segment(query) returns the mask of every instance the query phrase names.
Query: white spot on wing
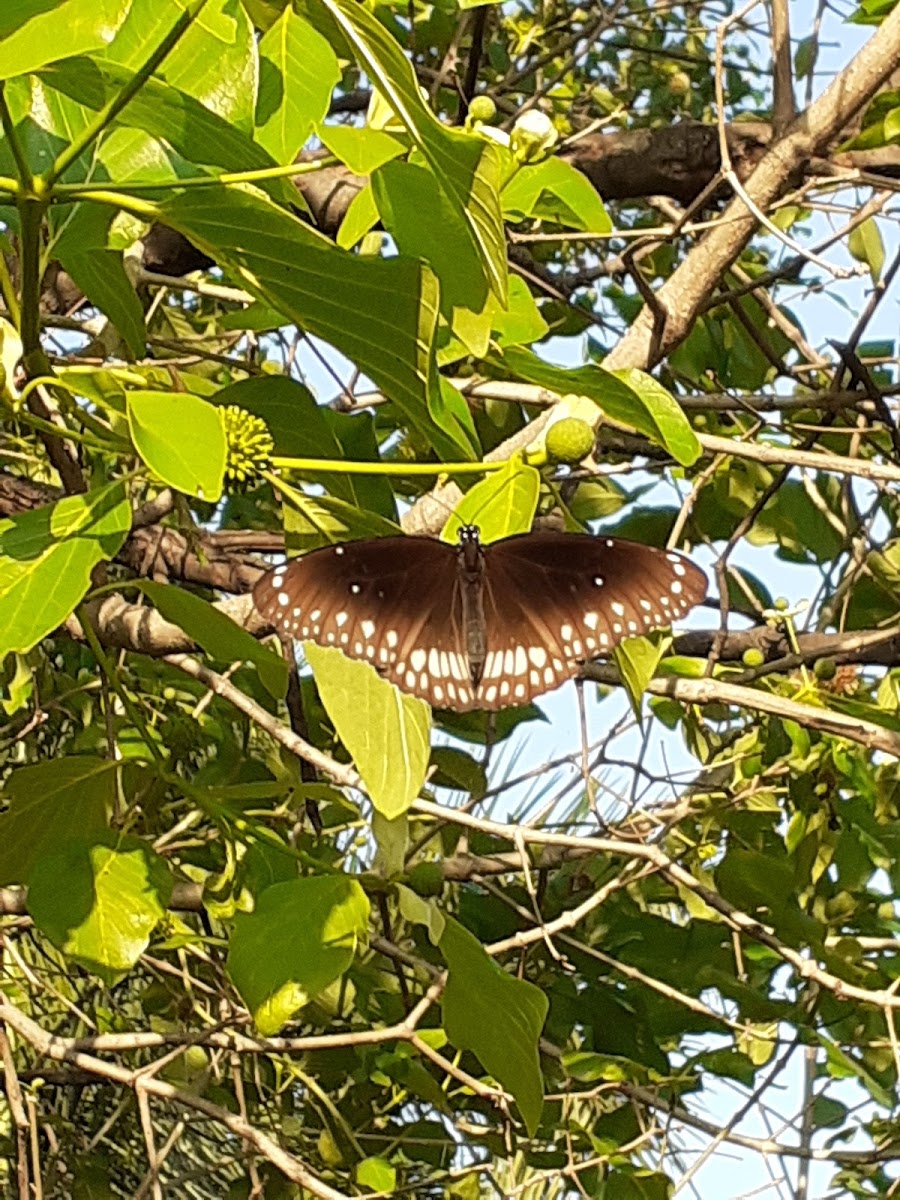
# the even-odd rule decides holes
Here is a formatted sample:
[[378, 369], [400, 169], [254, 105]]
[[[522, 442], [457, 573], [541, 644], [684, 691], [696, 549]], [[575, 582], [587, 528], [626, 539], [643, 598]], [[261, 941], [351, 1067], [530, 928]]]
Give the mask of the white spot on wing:
[[367, 639], [371, 639], [375, 631], [375, 624], [370, 620], [363, 620], [360, 626], [363, 636]]
[[387, 646], [392, 649], [397, 647], [398, 641], [398, 634], [396, 630], [388, 630], [386, 634], [385, 639]]
[[524, 648], [520, 646], [516, 648], [514, 659], [514, 670], [516, 675], [521, 675], [525, 674], [528, 668], [528, 659]]
[[528, 656], [532, 664], [539, 668], [543, 667], [547, 660], [547, 654], [544, 646], [535, 646], [528, 649]]
[[339, 629], [341, 627], [348, 621], [348, 613], [345, 611], [341, 611], [336, 614], [334, 620]]
[[610, 606], [612, 612], [619, 617], [623, 617], [625, 610], [623, 605], [617, 601], [613, 601]]
[[583, 617], [583, 622], [588, 629], [595, 630], [599, 622], [599, 617], [597, 612], [586, 612]]
[[679, 595], [682, 591], [682, 584], [677, 580], [672, 583], [670, 588], [671, 592], [675, 595]]
[[560, 629], [560, 634], [564, 641], [570, 641], [573, 636], [573, 629], [570, 623], [564, 623]]
[[280, 607], [287, 607], [290, 602], [290, 595], [285, 591], [280, 591], [277, 597], [277, 601]]
[[420, 647], [413, 650], [410, 656], [410, 665], [416, 672], [421, 672], [425, 664], [427, 656], [426, 651]]

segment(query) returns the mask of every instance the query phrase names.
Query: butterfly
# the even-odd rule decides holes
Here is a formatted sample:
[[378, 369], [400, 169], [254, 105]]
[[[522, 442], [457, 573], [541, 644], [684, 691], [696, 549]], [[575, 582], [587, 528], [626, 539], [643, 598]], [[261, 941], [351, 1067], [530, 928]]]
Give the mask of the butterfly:
[[704, 599], [708, 585], [704, 573], [685, 556], [627, 540], [556, 532], [531, 532], [481, 544], [477, 525], [460, 527], [457, 546], [420, 535], [375, 538], [320, 548], [268, 571], [253, 588], [254, 604], [265, 621], [285, 635], [339, 648], [350, 657], [370, 662], [386, 679], [437, 707], [454, 711], [489, 710], [524, 704], [577, 675], [585, 661], [605, 654], [625, 638], [670, 624]]

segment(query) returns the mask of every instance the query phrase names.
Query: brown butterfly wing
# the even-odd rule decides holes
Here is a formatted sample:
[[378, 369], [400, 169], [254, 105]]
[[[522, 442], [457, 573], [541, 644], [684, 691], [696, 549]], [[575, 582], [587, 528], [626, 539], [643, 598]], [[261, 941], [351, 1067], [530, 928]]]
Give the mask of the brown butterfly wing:
[[456, 548], [431, 538], [402, 536], [367, 540], [322, 548], [275, 568], [257, 583], [252, 594], [258, 611], [277, 629], [291, 637], [341, 649], [347, 656], [369, 662], [393, 683], [438, 707], [471, 708], [474, 699], [461, 615]]
[[583, 662], [608, 652], [623, 639], [663, 627], [684, 615], [706, 596], [707, 582], [704, 573], [681, 554], [624, 540], [574, 534], [536, 533], [502, 540], [486, 547], [484, 606], [487, 655], [475, 698], [475, 706], [489, 709], [525, 703], [578, 674]]

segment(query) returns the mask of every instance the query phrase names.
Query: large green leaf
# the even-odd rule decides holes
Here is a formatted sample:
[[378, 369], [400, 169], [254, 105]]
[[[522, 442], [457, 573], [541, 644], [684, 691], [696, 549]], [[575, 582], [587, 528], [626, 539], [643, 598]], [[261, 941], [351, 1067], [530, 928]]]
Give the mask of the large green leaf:
[[582, 231], [603, 234], [612, 231], [612, 224], [597, 191], [587, 178], [570, 163], [560, 158], [549, 158], [542, 162], [520, 169], [503, 188], [501, 195], [504, 216], [516, 221], [532, 217], [541, 218]]
[[[447, 321], [473, 354], [482, 355], [487, 349], [493, 306], [485, 312], [489, 300], [494, 300], [488, 281], [480, 265], [480, 255], [470, 236], [469, 228], [431, 170], [425, 166], [406, 162], [388, 162], [372, 176], [373, 193], [384, 225], [395, 239], [401, 253], [427, 261], [441, 282], [441, 311]], [[467, 310], [469, 314], [483, 314], [481, 338], [467, 337], [467, 322], [454, 320], [455, 309]]]
[[442, 454], [458, 452], [458, 446], [432, 421], [429, 410], [440, 402], [433, 352], [438, 300], [437, 280], [424, 264], [404, 258], [370, 259], [347, 253], [255, 191], [212, 187], [178, 194], [160, 207], [160, 219], [184, 234], [197, 246], [238, 275], [248, 290], [305, 330], [326, 340], [350, 358], [385, 392], [412, 426], [424, 431]]
[[331, 15], [353, 49], [369, 77], [405, 127], [430, 166], [445, 193], [465, 223], [492, 290], [501, 301], [506, 297], [507, 262], [504, 230], [499, 204], [500, 155], [496, 147], [476, 136], [450, 130], [441, 124], [423, 101], [413, 69], [395, 39], [377, 19], [355, 0], [318, 0], [319, 5]]
[[[251, 132], [258, 66], [254, 31], [241, 0], [206, 0], [197, 16], [157, 68], [155, 75], [202, 103], [205, 108], [247, 133]], [[177, 0], [131, 0], [128, 17], [103, 56], [106, 61], [134, 70], [140, 69], [184, 13], [184, 4]]]
[[530, 351], [520, 347], [510, 347], [497, 362], [497, 366], [530, 383], [550, 389], [562, 395], [574, 393], [587, 397], [612, 419], [635, 428], [655, 442], [662, 445], [682, 464], [691, 465], [699, 457], [701, 449], [694, 432], [677, 402], [663, 387], [645, 373], [633, 369], [610, 372], [596, 364], [575, 368], [562, 368], [546, 363]]
[[[198, 100], [166, 82], [150, 77], [115, 118], [116, 125], [136, 128], [156, 139], [163, 139], [190, 164], [202, 164], [234, 171], [268, 168], [278, 165], [267, 152], [235, 124], [218, 115]], [[39, 77], [49, 88], [57, 90], [88, 109], [99, 111], [126, 87], [133, 84], [133, 72], [113, 62], [74, 58], [43, 68]], [[285, 179], [275, 179], [259, 183], [260, 187], [285, 202], [303, 205], [299, 192]]]
[[227, 450], [223, 416], [220, 410], [206, 401], [189, 393], [137, 390], [127, 393], [128, 417], [132, 440], [140, 456], [159, 479], [177, 490], [215, 502], [221, 497]]
[[350, 754], [376, 810], [390, 820], [402, 815], [417, 796], [426, 778], [430, 749], [430, 708], [423, 700], [405, 694], [380, 676], [369, 663], [351, 660], [336, 648], [325, 648], [305, 641], [304, 651], [315, 676], [321, 700], [342, 742]]
[[107, 205], [84, 202], [69, 209], [53, 245], [54, 254], [93, 304], [111, 320], [136, 359], [144, 356], [146, 340], [143, 309], [125, 269], [122, 251], [109, 247], [109, 232], [116, 212]]
[[76, 837], [89, 837], [106, 828], [115, 797], [116, 762], [112, 759], [72, 755], [68, 757], [16, 769], [7, 777], [3, 790], [9, 808], [0, 817], [0, 885], [27, 883], [34, 864], [56, 849], [63, 847]]
[[165, 619], [176, 624], [198, 643], [211, 656], [226, 662], [249, 661], [255, 665], [265, 689], [276, 699], [283, 698], [286, 690], [288, 669], [283, 659], [263, 646], [226, 614], [215, 608], [207, 601], [179, 587], [147, 581], [140, 581], [140, 588], [153, 602]]
[[131, 509], [123, 484], [115, 483], [81, 495], [76, 495], [0, 522], [0, 658], [11, 650], [26, 652], [70, 616], [89, 588], [91, 571], [97, 563], [115, 557], [131, 525]]
[[502, 970], [487, 954], [475, 937], [456, 921], [448, 917], [439, 945], [450, 970], [443, 998], [444, 1026], [451, 1041], [461, 1050], [471, 1050], [488, 1073], [494, 1076], [514, 1097], [530, 1135], [537, 1130], [543, 1103], [543, 1087], [538, 1052], [538, 1042], [549, 1007], [548, 998], [541, 989]]
[[298, 879], [273, 885], [262, 892], [252, 914], [237, 914], [228, 956], [228, 970], [261, 1033], [272, 1035], [295, 1016], [306, 1003], [336, 980], [350, 965], [358, 940], [366, 934], [370, 903], [357, 881], [338, 875]]
[[259, 45], [260, 77], [256, 113], [256, 139], [278, 162], [291, 163], [306, 141], [312, 126], [323, 119], [328, 109], [332, 91], [341, 76], [336, 56], [327, 40], [288, 6], [262, 37]]
[[131, 0], [61, 0], [49, 5], [46, 0], [18, 0], [0, 7], [0, 80], [31, 72], [56, 59], [101, 49], [108, 43], [128, 12]]
[[172, 878], [166, 862], [138, 838], [107, 835], [103, 840], [74, 839], [37, 862], [30, 875], [28, 894], [29, 911], [37, 927], [65, 954], [112, 985], [133, 966], [147, 947], [152, 931], [164, 915], [171, 895]]

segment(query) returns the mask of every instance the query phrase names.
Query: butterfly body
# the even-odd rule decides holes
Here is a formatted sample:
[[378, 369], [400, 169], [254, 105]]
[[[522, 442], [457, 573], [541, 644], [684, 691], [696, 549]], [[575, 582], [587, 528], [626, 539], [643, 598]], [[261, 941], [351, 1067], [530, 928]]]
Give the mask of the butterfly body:
[[621, 639], [669, 624], [702, 600], [706, 592], [706, 576], [683, 555], [628, 541], [587, 535], [538, 532], [514, 536], [483, 546], [474, 525], [461, 528], [457, 547], [426, 537], [388, 537], [325, 547], [273, 569], [258, 581], [252, 594], [260, 614], [283, 634], [342, 649], [348, 656], [371, 662], [388, 680], [439, 707], [458, 711], [501, 708], [525, 703], [576, 675], [585, 661], [609, 652]]

